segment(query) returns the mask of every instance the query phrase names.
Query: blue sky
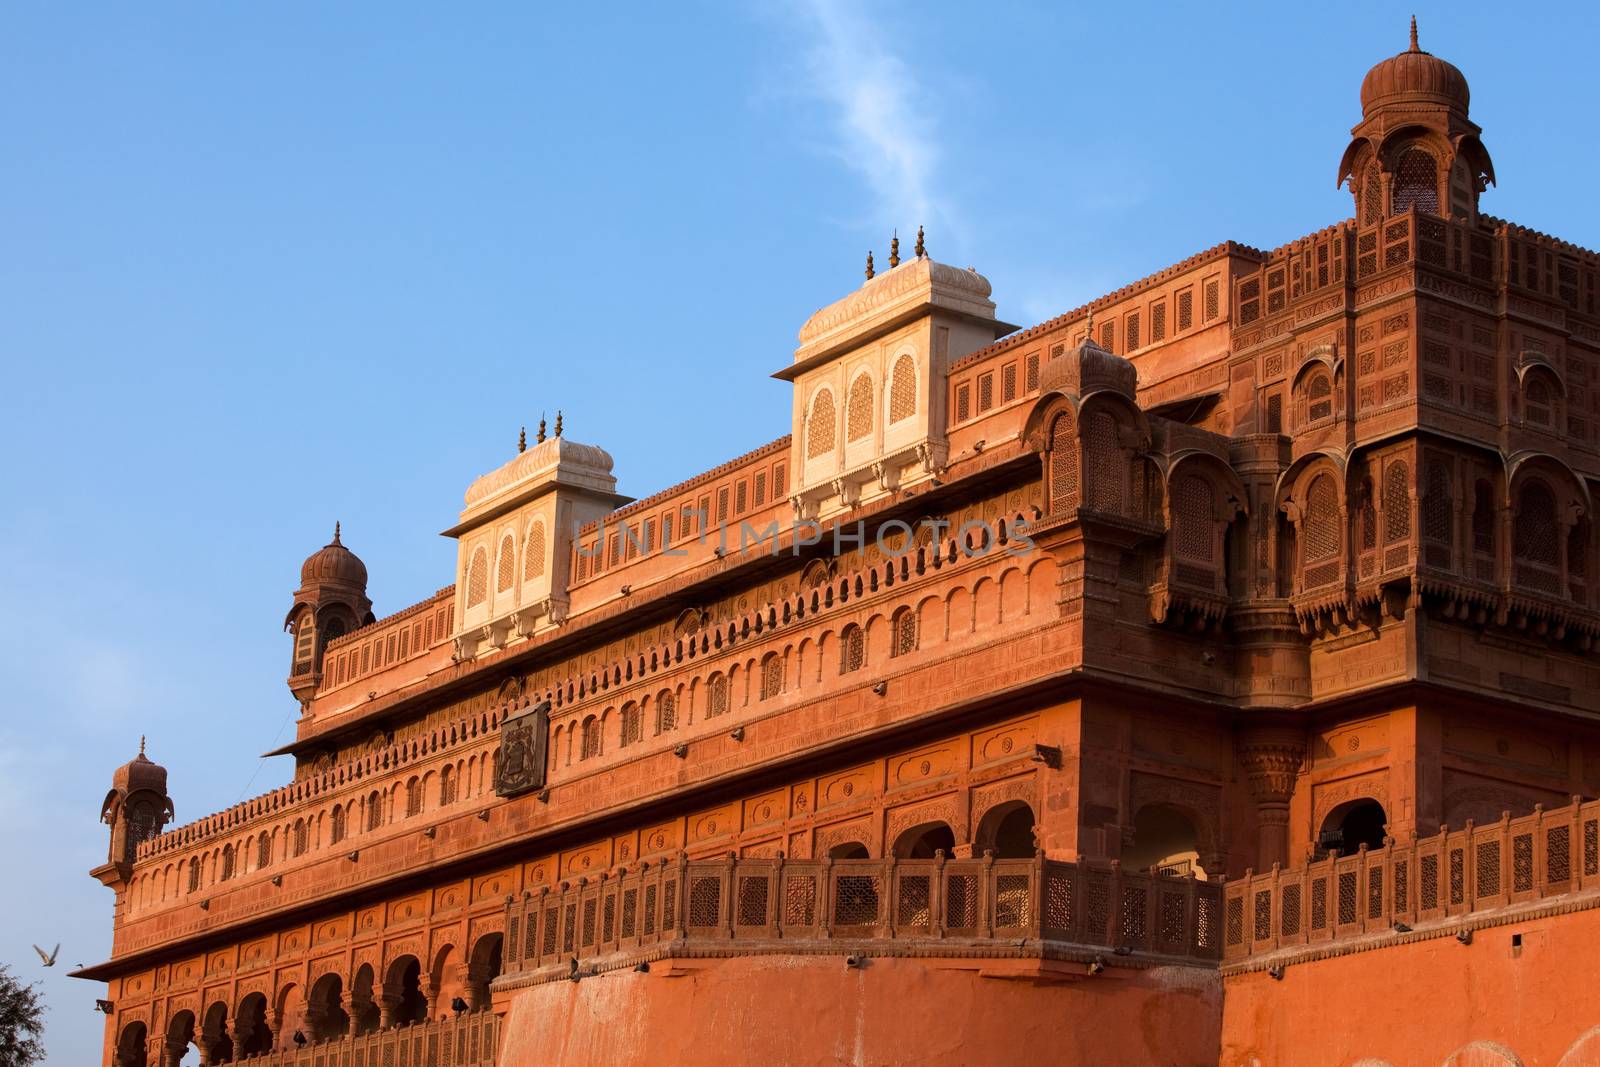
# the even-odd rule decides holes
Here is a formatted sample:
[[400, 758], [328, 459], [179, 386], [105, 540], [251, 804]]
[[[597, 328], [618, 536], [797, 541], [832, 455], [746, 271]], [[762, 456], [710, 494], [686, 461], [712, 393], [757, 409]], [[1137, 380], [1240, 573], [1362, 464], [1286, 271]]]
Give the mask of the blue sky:
[[[368, 566], [380, 615], [417, 601], [451, 580], [453, 544], [436, 533], [453, 522], [468, 482], [513, 454], [518, 427], [563, 408], [569, 435], [613, 453], [622, 491], [643, 496], [785, 432], [789, 387], [767, 377], [788, 360], [805, 316], [858, 285], [865, 253], [925, 224], [932, 255], [989, 276], [1003, 319], [1031, 324], [1228, 238], [1269, 248], [1347, 216], [1349, 197], [1332, 185], [1368, 66], [1405, 47], [1408, 9], [1391, 5], [976, 5], [799, 1], [747, 7], [713, 2], [612, 7], [492, 4], [8, 5], [0, 10], [0, 352], [5, 378], [0, 434], [0, 640], [10, 700], [0, 721], [0, 844], [16, 867], [0, 884], [0, 961], [46, 983], [52, 1065], [94, 1063], [101, 1039], [93, 986], [40, 970], [28, 944], [63, 942], [62, 963], [95, 962], [108, 954], [112, 896], [84, 873], [105, 856], [97, 812], [112, 772], [148, 733], [184, 822], [285, 781], [289, 764], [256, 759], [291, 729], [284, 617], [302, 558], [328, 539], [335, 518]], [[1590, 248], [1600, 247], [1591, 5], [1421, 5], [1422, 46], [1462, 67], [1501, 182], [1485, 209]]]

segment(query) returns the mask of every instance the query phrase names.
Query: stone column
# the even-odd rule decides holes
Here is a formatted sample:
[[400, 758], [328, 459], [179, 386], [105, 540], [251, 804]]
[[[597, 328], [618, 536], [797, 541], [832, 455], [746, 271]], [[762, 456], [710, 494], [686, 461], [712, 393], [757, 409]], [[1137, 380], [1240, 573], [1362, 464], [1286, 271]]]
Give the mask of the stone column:
[[163, 1046], [162, 1067], [178, 1067], [188, 1049], [188, 1044], [168, 1040]]
[[1305, 730], [1299, 726], [1284, 724], [1261, 724], [1246, 726], [1238, 738], [1237, 753], [1241, 767], [1245, 770], [1257, 810], [1258, 838], [1256, 870], [1269, 870], [1274, 863], [1287, 866], [1289, 801], [1305, 754]]
[[385, 990], [374, 997], [380, 1009], [380, 1028], [385, 1029], [393, 1028], [397, 1022], [398, 1010], [402, 1002], [402, 995]]

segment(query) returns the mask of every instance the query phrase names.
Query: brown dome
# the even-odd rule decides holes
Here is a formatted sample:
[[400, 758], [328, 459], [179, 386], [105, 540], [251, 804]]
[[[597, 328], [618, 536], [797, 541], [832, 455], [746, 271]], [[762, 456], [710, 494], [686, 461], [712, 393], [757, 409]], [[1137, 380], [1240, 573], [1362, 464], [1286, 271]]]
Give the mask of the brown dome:
[[149, 759], [144, 755], [144, 743], [141, 737], [140, 753], [131, 761], [114, 771], [113, 786], [125, 795], [144, 790], [149, 790], [164, 795], [166, 791], [167, 779], [167, 770]]
[[1413, 17], [1410, 49], [1379, 63], [1368, 72], [1361, 86], [1361, 101], [1364, 114], [1369, 114], [1378, 106], [1393, 102], [1437, 103], [1466, 113], [1471, 95], [1465, 77], [1455, 66], [1420, 49], [1417, 42], [1415, 19]]
[[336, 522], [333, 541], [308, 557], [302, 567], [302, 585], [307, 586], [327, 582], [342, 582], [365, 589], [368, 577], [366, 567], [357, 556], [341, 543], [339, 526]]

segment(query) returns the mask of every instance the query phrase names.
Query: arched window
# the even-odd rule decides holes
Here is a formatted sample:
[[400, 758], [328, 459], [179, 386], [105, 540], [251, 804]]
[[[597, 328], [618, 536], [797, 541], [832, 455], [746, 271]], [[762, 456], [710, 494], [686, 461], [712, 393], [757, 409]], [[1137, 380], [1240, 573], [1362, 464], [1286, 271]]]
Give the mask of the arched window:
[[1420, 148], [1409, 148], [1401, 154], [1396, 167], [1392, 196], [1392, 213], [1399, 214], [1415, 209], [1424, 213], [1439, 214], [1437, 165], [1432, 155]]
[[1384, 488], [1385, 530], [1385, 543], [1390, 544], [1408, 539], [1411, 529], [1411, 516], [1409, 466], [1403, 460], [1390, 463], [1385, 472]]
[[375, 790], [367, 797], [366, 816], [366, 831], [373, 832], [380, 828], [382, 824], [382, 801], [381, 794]]
[[720, 673], [715, 673], [708, 678], [707, 688], [708, 692], [706, 717], [710, 718], [719, 716], [727, 712], [729, 703], [728, 680], [726, 676]]
[[917, 615], [911, 608], [901, 608], [892, 617], [892, 631], [893, 639], [892, 654], [897, 657], [915, 651], [917, 647], [918, 638]]
[[626, 746], [642, 740], [642, 727], [640, 710], [637, 704], [629, 701], [621, 710], [621, 728], [620, 745]]
[[1214, 527], [1214, 498], [1210, 483], [1199, 474], [1191, 471], [1181, 474], [1173, 490], [1172, 499], [1175, 534], [1175, 555], [1184, 560], [1206, 565], [1214, 564], [1216, 553], [1216, 539]]
[[1308, 490], [1300, 540], [1301, 545], [1305, 587], [1312, 588], [1332, 583], [1340, 577], [1339, 555], [1341, 548], [1337, 494], [1333, 478], [1327, 474], [1321, 474], [1313, 480]]
[[235, 851], [232, 844], [228, 844], [223, 847], [221, 855], [221, 867], [219, 880], [224, 881], [230, 880], [235, 875]]
[[298, 819], [295, 823], [293, 829], [292, 854], [297, 857], [304, 854], [308, 847], [308, 828], [304, 819]]
[[330, 821], [330, 843], [339, 844], [346, 836], [346, 811], [342, 805], [336, 805], [331, 812]]
[[272, 859], [272, 839], [268, 833], [262, 832], [257, 841], [257, 859], [256, 866], [258, 870], [270, 866]]
[[502, 538], [499, 551], [496, 588], [497, 592], [503, 593], [512, 589], [516, 575], [515, 542], [513, 536], [508, 533]]
[[296, 626], [294, 659], [296, 664], [309, 664], [314, 658], [316, 636], [314, 614], [307, 609], [300, 616]]
[[579, 759], [585, 760], [599, 756], [601, 748], [600, 723], [593, 715], [583, 720], [582, 729], [582, 745]]
[[913, 358], [908, 354], [901, 354], [894, 363], [889, 390], [889, 423], [894, 424], [913, 416], [917, 410], [916, 393], [916, 370]]
[[831, 390], [825, 387], [815, 394], [811, 406], [811, 411], [806, 424], [806, 458], [810, 460], [831, 453], [835, 447], [836, 421], [835, 406]]
[[655, 729], [657, 734], [676, 729], [675, 695], [668, 691], [664, 691], [657, 697], [656, 706]]
[[531, 581], [542, 577], [545, 572], [546, 533], [544, 523], [540, 520], [536, 520], [529, 526], [524, 552], [524, 581]]
[[1309, 423], [1314, 423], [1330, 417], [1333, 411], [1331, 375], [1325, 370], [1319, 370], [1312, 373], [1306, 381], [1306, 418]]
[[847, 407], [847, 441], [852, 442], [868, 437], [873, 431], [873, 415], [875, 404], [871, 376], [863, 372], [853, 380], [849, 391]]
[[1371, 225], [1381, 220], [1383, 214], [1381, 170], [1378, 163], [1374, 162], [1366, 169], [1362, 208], [1362, 225]]
[[1423, 534], [1428, 540], [1447, 545], [1452, 544], [1452, 498], [1449, 473], [1444, 463], [1435, 461], [1428, 464], [1426, 469], [1423, 505]]
[[191, 857], [188, 870], [188, 892], [192, 893], [197, 892], [200, 887], [200, 861], [199, 857]]
[[1543, 592], [1560, 595], [1557, 571], [1559, 559], [1559, 529], [1556, 499], [1550, 487], [1540, 479], [1529, 479], [1518, 494], [1513, 533], [1513, 551], [1516, 561], [1515, 580], [1520, 585]]
[[487, 596], [487, 554], [483, 548], [479, 547], [472, 554], [467, 577], [467, 607], [471, 608], [483, 603]]
[[1077, 450], [1078, 446], [1074, 417], [1069, 411], [1062, 411], [1052, 422], [1050, 432], [1049, 473], [1051, 510], [1058, 513], [1077, 508], [1079, 499], [1078, 458]]
[[405, 814], [408, 819], [421, 813], [423, 796], [420, 779], [414, 776], [406, 782], [406, 805]]
[[440, 795], [439, 802], [441, 807], [453, 804], [457, 798], [457, 779], [453, 767], [446, 765], [442, 770], [440, 776]]
[[848, 624], [841, 633], [840, 650], [841, 658], [840, 673], [844, 674], [859, 670], [864, 664], [864, 636], [861, 627], [855, 624]]
[[784, 666], [782, 657], [774, 652], [766, 656], [762, 662], [761, 685], [761, 699], [767, 699], [778, 695], [783, 691], [784, 677]]
[[1552, 425], [1554, 408], [1552, 390], [1541, 374], [1534, 373], [1527, 376], [1524, 392], [1526, 421], [1535, 425], [1548, 426]]

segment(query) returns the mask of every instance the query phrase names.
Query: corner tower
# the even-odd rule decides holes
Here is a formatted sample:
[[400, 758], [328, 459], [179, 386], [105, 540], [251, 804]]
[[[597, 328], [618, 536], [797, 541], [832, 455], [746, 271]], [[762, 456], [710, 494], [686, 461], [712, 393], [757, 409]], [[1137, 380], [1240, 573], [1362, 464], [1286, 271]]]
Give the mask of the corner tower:
[[366, 593], [368, 575], [364, 563], [342, 543], [340, 525], [336, 523], [332, 541], [308, 557], [302, 565], [301, 584], [293, 596], [293, 603], [285, 621], [285, 628], [294, 638], [288, 686], [298, 699], [305, 701], [314, 693], [320, 680], [323, 652], [328, 642], [374, 620], [371, 602]]
[[1362, 121], [1352, 129], [1352, 140], [1340, 162], [1337, 183], [1349, 182], [1358, 224], [1365, 226], [1412, 210], [1471, 221], [1477, 218], [1479, 195], [1494, 178], [1492, 161], [1480, 138], [1481, 130], [1468, 116], [1470, 93], [1466, 79], [1456, 66], [1419, 49], [1416, 20], [1412, 17], [1409, 49], [1377, 64], [1367, 74], [1361, 86]]
[[110, 827], [108, 861], [90, 872], [104, 884], [116, 888], [126, 881], [140, 843], [158, 836], [174, 815], [173, 804], [167, 792], [167, 770], [146, 757], [143, 737], [137, 757], [114, 771], [112, 787], [102, 805], [101, 820]]

